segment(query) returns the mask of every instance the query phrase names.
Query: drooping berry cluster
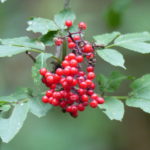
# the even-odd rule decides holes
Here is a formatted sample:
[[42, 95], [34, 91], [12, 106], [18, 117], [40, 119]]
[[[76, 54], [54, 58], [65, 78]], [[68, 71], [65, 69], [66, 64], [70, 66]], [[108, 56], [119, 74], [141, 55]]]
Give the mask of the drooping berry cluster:
[[[54, 73], [50, 72], [45, 68], [40, 69], [40, 73], [43, 77], [42, 76], [42, 81], [46, 86], [50, 88], [42, 98], [43, 103], [49, 103], [55, 106], [60, 106], [63, 110], [65, 112], [69, 112], [73, 117], [77, 117], [78, 115], [78, 111], [84, 111], [86, 106], [90, 105], [92, 108], [96, 108], [99, 104], [103, 104], [105, 100], [101, 97], [99, 97], [95, 92], [94, 94], [95, 85], [93, 81], [95, 77], [94, 68], [95, 58], [94, 51], [94, 47], [89, 42], [85, 41], [81, 35], [82, 31], [86, 29], [87, 27], [85, 23], [84, 22], [80, 22], [78, 26], [79, 27], [79, 31], [75, 33], [70, 33], [69, 29], [72, 25], [72, 21], [68, 20], [64, 23], [67, 27], [68, 35], [64, 37], [62, 37], [55, 39], [55, 45], [58, 46], [62, 45], [64, 40], [67, 38], [68, 42], [68, 48], [72, 50], [64, 59], [61, 64], [61, 67], [57, 68]], [[87, 66], [86, 70], [83, 70], [83, 64]]]

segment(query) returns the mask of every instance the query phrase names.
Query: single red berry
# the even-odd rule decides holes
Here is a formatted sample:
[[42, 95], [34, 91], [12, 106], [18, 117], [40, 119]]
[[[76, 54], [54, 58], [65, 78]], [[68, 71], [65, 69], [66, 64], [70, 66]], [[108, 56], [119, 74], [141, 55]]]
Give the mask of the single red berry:
[[73, 79], [72, 86], [76, 86], [77, 82], [77, 80], [75, 79]]
[[62, 65], [64, 68], [68, 66], [69, 66], [69, 61], [65, 60], [62, 62]]
[[52, 105], [57, 106], [59, 105], [59, 100], [55, 99], [56, 98], [53, 98], [52, 103]]
[[77, 67], [78, 65], [78, 64], [77, 60], [73, 59], [69, 62], [69, 63], [71, 67]]
[[48, 97], [51, 97], [53, 95], [53, 91], [52, 90], [48, 90], [46, 93], [47, 98]]
[[70, 108], [72, 109], [71, 112], [77, 112], [78, 108], [77, 110], [77, 106], [74, 105]]
[[80, 40], [80, 36], [78, 35], [76, 35], [72, 38], [76, 41]]
[[78, 117], [78, 112], [76, 111], [77, 112], [73, 112], [72, 111], [71, 116], [75, 118]]
[[68, 48], [72, 49], [76, 47], [76, 44], [74, 42], [70, 42], [69, 44], [68, 42]]
[[76, 75], [78, 73], [78, 69], [75, 67], [71, 67], [70, 70], [70, 74], [72, 75]]
[[83, 89], [87, 88], [87, 86], [86, 82], [82, 82], [79, 84], [80, 88], [84, 88]]
[[95, 93], [91, 95], [91, 98], [95, 100], [98, 98], [98, 95]]
[[92, 83], [92, 81], [88, 79], [86, 80], [85, 81], [88, 87], [90, 87]]
[[97, 104], [103, 104], [105, 102], [104, 99], [105, 98], [99, 97], [95, 100], [99, 103]]
[[84, 76], [85, 74], [85, 72], [83, 71], [79, 71], [78, 75], [80, 76]]
[[88, 102], [89, 98], [85, 93], [84, 96], [83, 94], [81, 98], [83, 102]]
[[94, 67], [92, 66], [88, 66], [87, 68], [87, 72], [93, 72], [94, 71]]
[[88, 90], [87, 93], [90, 97], [94, 92], [93, 90]]
[[63, 41], [62, 39], [56, 39], [55, 41], [55, 45], [58, 46], [62, 45]]
[[61, 96], [60, 92], [56, 91], [54, 92], [53, 93], [53, 97], [57, 99], [60, 99], [61, 97]]
[[61, 107], [64, 108], [65, 108], [67, 104], [66, 101], [61, 101], [60, 104]]
[[85, 57], [88, 59], [93, 59], [95, 57], [93, 53], [91, 53]]
[[66, 109], [67, 112], [72, 112], [72, 106], [68, 106]]
[[47, 83], [52, 84], [54, 81], [54, 77], [51, 75], [46, 78]]
[[62, 68], [58, 68], [56, 71], [56, 74], [61, 75], [59, 76], [63, 75], [63, 69]]
[[84, 108], [83, 104], [80, 104], [77, 106], [79, 111], [84, 111], [85, 110], [85, 106]]
[[86, 93], [86, 91], [87, 90], [80, 88], [77, 90], [79, 95], [82, 95]]
[[76, 94], [74, 94], [70, 96], [70, 100], [73, 101], [78, 101], [79, 100], [79, 96]]
[[48, 97], [47, 96], [43, 96], [42, 99], [43, 104], [44, 103], [48, 103]]
[[77, 62], [80, 63], [82, 62], [84, 58], [82, 57], [84, 56], [80, 55], [76, 57]]
[[63, 74], [67, 76], [70, 75], [71, 69], [72, 68], [67, 67], [63, 70]]
[[96, 108], [98, 106], [98, 102], [96, 100], [92, 100], [90, 103], [90, 105], [92, 108]]
[[67, 27], [71, 27], [72, 25], [72, 21], [71, 20], [67, 20], [66, 19], [65, 24]]
[[53, 74], [50, 72], [46, 72], [45, 77], [46, 78], [51, 75]]
[[68, 60], [71, 60], [76, 58], [76, 55], [73, 53], [69, 53], [68, 56]]
[[87, 26], [84, 22], [80, 22], [78, 25], [79, 28], [83, 30], [86, 30]]
[[42, 76], [45, 76], [46, 72], [47, 74], [47, 69], [45, 68], [41, 68], [39, 71]]
[[72, 40], [69, 36], [68, 39], [68, 43], [72, 42]]
[[83, 49], [83, 52], [87, 53], [92, 52], [93, 48], [92, 49], [92, 45], [88, 44], [86, 44]]
[[87, 74], [87, 78], [91, 80], [93, 80], [95, 77], [95, 73], [94, 72], [90, 72]]
[[60, 75], [56, 74], [54, 74], [53, 78], [54, 76], [54, 83], [58, 83], [60, 81], [61, 77]]
[[68, 84], [72, 84], [73, 80], [73, 77], [72, 76], [68, 76], [67, 75], [66, 80], [68, 83]]

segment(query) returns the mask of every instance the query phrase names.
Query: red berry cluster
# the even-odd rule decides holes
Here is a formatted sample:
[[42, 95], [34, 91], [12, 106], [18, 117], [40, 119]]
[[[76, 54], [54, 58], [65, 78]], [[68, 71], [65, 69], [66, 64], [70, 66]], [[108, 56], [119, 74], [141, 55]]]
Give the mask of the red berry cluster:
[[[95, 92], [94, 94], [95, 85], [93, 81], [95, 77], [94, 68], [95, 58], [94, 51], [94, 47], [88, 42], [84, 40], [83, 39], [81, 35], [82, 31], [86, 29], [87, 27], [85, 23], [84, 22], [80, 22], [78, 26], [79, 27], [79, 31], [75, 33], [70, 33], [69, 29], [72, 25], [72, 21], [68, 20], [64, 23], [67, 27], [68, 35], [64, 37], [58, 38], [55, 41], [55, 45], [58, 46], [62, 45], [64, 40], [67, 38], [68, 42], [68, 48], [72, 50], [64, 59], [61, 64], [61, 67], [57, 68], [54, 73], [50, 72], [45, 68], [40, 69], [40, 73], [43, 77], [42, 76], [42, 81], [46, 86], [50, 88], [42, 98], [43, 103], [49, 103], [55, 106], [60, 106], [63, 110], [65, 112], [69, 112], [73, 117], [77, 117], [78, 115], [78, 111], [84, 111], [86, 106], [90, 105], [92, 108], [96, 108], [99, 104], [103, 104], [105, 100], [101, 97], [99, 97]], [[83, 63], [87, 65], [87, 67], [85, 71], [83, 71], [82, 63], [83, 65]]]

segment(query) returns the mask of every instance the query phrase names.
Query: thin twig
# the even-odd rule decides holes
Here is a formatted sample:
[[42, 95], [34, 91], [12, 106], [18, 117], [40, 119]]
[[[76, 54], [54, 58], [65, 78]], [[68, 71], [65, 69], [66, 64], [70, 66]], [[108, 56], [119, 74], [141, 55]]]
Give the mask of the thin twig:
[[31, 58], [34, 63], [36, 63], [36, 59], [32, 56], [31, 52], [27, 51], [26, 50], [26, 54]]

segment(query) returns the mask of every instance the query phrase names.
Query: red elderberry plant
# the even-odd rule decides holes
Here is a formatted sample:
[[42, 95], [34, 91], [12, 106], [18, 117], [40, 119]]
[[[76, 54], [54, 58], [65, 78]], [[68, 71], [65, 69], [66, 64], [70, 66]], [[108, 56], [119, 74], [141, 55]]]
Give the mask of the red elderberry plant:
[[[71, 116], [76, 117], [78, 116], [78, 111], [84, 111], [86, 106], [90, 105], [92, 108], [96, 108], [99, 104], [103, 104], [105, 100], [101, 97], [99, 97], [95, 92], [94, 94], [95, 85], [93, 81], [95, 77], [94, 68], [96, 59], [95, 58], [95, 50], [93, 45], [89, 42], [83, 39], [82, 34], [84, 33], [81, 31], [86, 30], [87, 26], [84, 22], [78, 23], [79, 31], [75, 32], [70, 32], [70, 30], [69, 30], [72, 25], [72, 20], [68, 20], [64, 23], [67, 27], [67, 35], [62, 37], [56, 38], [55, 39], [55, 45], [60, 46], [66, 39], [68, 42], [68, 47], [70, 50], [70, 54], [66, 55], [64, 59], [61, 63], [60, 67], [56, 68], [54, 73], [50, 72], [45, 68], [40, 69], [40, 73], [43, 77], [42, 76], [42, 81], [49, 89], [42, 98], [42, 102], [44, 103], [48, 103], [55, 106], [59, 106], [62, 108], [63, 112], [67, 112], [71, 114]], [[86, 70], [83, 70], [83, 65], [87, 66]]]

